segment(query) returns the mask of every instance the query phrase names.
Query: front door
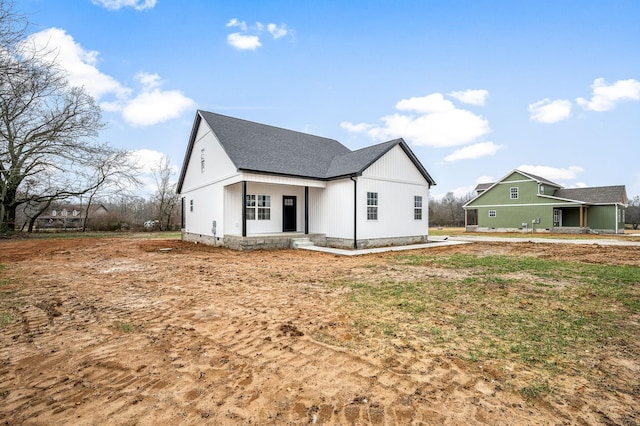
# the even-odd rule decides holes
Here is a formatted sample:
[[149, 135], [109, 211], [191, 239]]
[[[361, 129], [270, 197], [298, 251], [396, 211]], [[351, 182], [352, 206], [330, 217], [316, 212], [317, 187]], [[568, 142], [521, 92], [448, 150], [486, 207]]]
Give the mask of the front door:
[[293, 232], [297, 230], [296, 207], [296, 196], [288, 196], [284, 195], [283, 198], [283, 232]]

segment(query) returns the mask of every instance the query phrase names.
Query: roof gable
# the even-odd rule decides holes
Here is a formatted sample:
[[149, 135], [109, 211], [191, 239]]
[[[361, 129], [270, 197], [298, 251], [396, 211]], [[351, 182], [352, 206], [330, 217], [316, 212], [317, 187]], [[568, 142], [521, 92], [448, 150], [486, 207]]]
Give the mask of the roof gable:
[[349, 149], [336, 140], [312, 135], [199, 110], [196, 115], [179, 180], [177, 190], [181, 191], [198, 129], [204, 123], [209, 127], [238, 171], [246, 171], [327, 180], [360, 174], [367, 168], [395, 146], [400, 145], [430, 186], [436, 184], [403, 139], [398, 139], [353, 151]]

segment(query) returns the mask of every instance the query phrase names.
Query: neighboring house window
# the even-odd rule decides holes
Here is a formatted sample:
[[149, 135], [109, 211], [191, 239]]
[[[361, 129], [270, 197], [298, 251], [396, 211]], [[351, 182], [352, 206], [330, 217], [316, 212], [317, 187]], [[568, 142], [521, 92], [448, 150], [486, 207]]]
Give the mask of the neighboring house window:
[[64, 216], [67, 216], [67, 210], [65, 209], [63, 209], [61, 213], [63, 217]]
[[490, 217], [496, 217], [496, 210], [489, 210], [488, 215]]
[[204, 173], [205, 169], [205, 150], [203, 149], [201, 149], [201, 156], [200, 160], [201, 166], [201, 173]]
[[422, 196], [414, 196], [414, 220], [422, 220]]
[[192, 200], [190, 200], [190, 212], [193, 212], [194, 210], [194, 201]]
[[269, 195], [247, 195], [245, 200], [246, 220], [270, 220], [271, 204]]
[[519, 188], [517, 187], [511, 187], [510, 190], [510, 198], [513, 199], [518, 199], [519, 197]]
[[75, 209], [72, 211], [72, 215], [74, 216], [78, 216], [79, 212]]
[[257, 205], [258, 207], [258, 220], [270, 220], [270, 196], [266, 195], [258, 195]]
[[52, 210], [52, 211], [51, 215], [54, 216], [58, 215], [57, 214], [57, 211], [56, 210]]
[[378, 192], [367, 192], [367, 220], [378, 220]]

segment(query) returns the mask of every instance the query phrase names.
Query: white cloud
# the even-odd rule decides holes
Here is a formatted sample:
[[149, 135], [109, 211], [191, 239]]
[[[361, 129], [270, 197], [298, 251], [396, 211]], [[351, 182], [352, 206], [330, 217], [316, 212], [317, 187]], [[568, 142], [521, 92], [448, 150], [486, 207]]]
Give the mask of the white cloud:
[[103, 110], [111, 112], [120, 112], [128, 123], [138, 126], [145, 126], [159, 123], [170, 119], [179, 117], [185, 110], [195, 107], [195, 102], [177, 90], [163, 91], [159, 89], [162, 84], [160, 76], [154, 73], [139, 72], [135, 77], [141, 84], [142, 88], [136, 95], [132, 89], [124, 86], [114, 78], [101, 72], [98, 68], [99, 53], [95, 51], [87, 51], [62, 29], [52, 28], [32, 34], [27, 40], [34, 48], [47, 52], [47, 59], [54, 61], [66, 71], [69, 83], [74, 86], [81, 86], [99, 102]]
[[571, 113], [572, 103], [567, 100], [556, 100], [552, 101], [548, 98], [544, 99], [529, 105], [528, 109], [530, 113], [530, 119], [542, 123], [554, 123], [568, 119]]
[[142, 73], [138, 73], [136, 77], [143, 85], [142, 92], [133, 98], [127, 101], [122, 111], [124, 119], [130, 124], [136, 126], [147, 126], [157, 124], [172, 119], [177, 118], [185, 111], [195, 108], [195, 102], [182, 94], [179, 90], [175, 90], [163, 91], [158, 88], [161, 84], [160, 77], [156, 74]]
[[227, 22], [226, 27], [235, 28], [239, 28], [240, 32], [235, 32], [227, 35], [227, 43], [234, 48], [238, 50], [255, 50], [263, 45], [259, 37], [265, 30], [276, 40], [292, 33], [285, 24], [278, 25], [273, 23], [268, 23], [266, 26], [260, 22], [256, 22], [254, 26], [248, 26], [245, 21], [240, 21], [236, 18], [232, 18]]
[[493, 142], [484, 142], [467, 146], [462, 148], [455, 151], [451, 154], [447, 156], [444, 160], [450, 162], [467, 159], [474, 159], [486, 156], [494, 155], [499, 149], [503, 148], [503, 146], [494, 144]]
[[157, 0], [92, 0], [93, 4], [102, 6], [109, 10], [116, 10], [120, 9], [124, 7], [132, 7], [137, 10], [141, 10], [148, 9], [155, 7]]
[[450, 100], [445, 100], [442, 94], [438, 93], [433, 94], [421, 97], [413, 97], [408, 99], [404, 99], [398, 102], [395, 107], [401, 111], [415, 111], [421, 113], [442, 113], [456, 110], [454, 105]]
[[255, 50], [262, 45], [260, 41], [258, 36], [250, 35], [244, 35], [240, 33], [232, 33], [227, 36], [227, 40], [228, 44], [235, 48], [239, 50]]
[[516, 168], [526, 173], [530, 173], [543, 178], [554, 181], [559, 180], [567, 180], [574, 179], [585, 170], [579, 166], [570, 166], [566, 168], [556, 168], [548, 166], [542, 166], [528, 165], [524, 164]]
[[451, 101], [445, 100], [439, 92], [422, 97], [413, 97], [409, 99], [403, 99], [396, 104], [396, 108], [402, 111], [414, 111], [419, 114], [401, 114], [397, 113], [382, 117], [383, 126], [369, 128], [367, 131], [368, 135], [377, 140], [386, 140], [401, 137], [414, 144], [435, 147], [449, 147], [472, 143], [478, 138], [488, 133], [490, 129], [486, 119], [467, 110], [456, 108]]
[[634, 79], [620, 80], [610, 85], [602, 78], [597, 78], [592, 85], [592, 96], [590, 101], [583, 98], [577, 98], [577, 103], [586, 110], [596, 111], [601, 112], [613, 109], [617, 102], [631, 100], [640, 100], [640, 81]]
[[232, 18], [226, 25], [226, 27], [239, 27], [242, 31], [246, 31], [247, 30], [247, 26], [245, 21], [239, 21], [235, 18]]
[[274, 39], [278, 39], [287, 35], [288, 31], [286, 27], [286, 25], [282, 24], [281, 26], [271, 23], [270, 22], [267, 26], [268, 32], [272, 35]]
[[472, 89], [462, 91], [456, 91], [448, 93], [448, 95], [464, 103], [472, 105], [480, 106], [484, 106], [489, 93], [487, 90], [481, 89], [476, 90]]
[[340, 126], [350, 132], [355, 133], [361, 133], [365, 132], [371, 128], [375, 126], [374, 125], [366, 123], [362, 123], [354, 124], [350, 122], [346, 121], [340, 122]]
[[107, 95], [114, 95], [118, 98], [126, 98], [132, 92], [112, 77], [100, 72], [97, 67], [99, 56], [98, 51], [88, 51], [84, 49], [69, 35], [63, 29], [51, 28], [30, 35], [26, 41], [28, 47], [32, 47], [39, 51], [46, 52], [45, 59], [57, 62], [68, 74], [68, 79], [71, 85], [84, 87], [88, 93], [97, 99]]

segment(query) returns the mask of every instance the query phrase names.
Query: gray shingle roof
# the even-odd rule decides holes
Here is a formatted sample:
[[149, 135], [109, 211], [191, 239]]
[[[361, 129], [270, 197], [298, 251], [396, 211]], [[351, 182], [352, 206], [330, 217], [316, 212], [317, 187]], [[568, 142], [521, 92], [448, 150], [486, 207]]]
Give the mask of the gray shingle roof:
[[347, 154], [350, 150], [335, 140], [225, 116], [204, 111], [199, 111], [202, 117], [218, 138], [222, 146], [231, 160], [239, 170], [263, 172], [317, 178], [325, 178], [332, 161], [337, 156]]
[[374, 162], [396, 145], [400, 145], [430, 185], [435, 185], [435, 182], [417, 159], [404, 140], [398, 139], [354, 151], [350, 150], [339, 142], [335, 140], [253, 122], [200, 110], [197, 114], [177, 190], [181, 188], [200, 116], [213, 131], [226, 153], [239, 171], [250, 171], [327, 180], [361, 173]]
[[589, 187], [585, 188], [579, 188], [559, 189], [554, 192], [553, 197], [578, 201], [591, 204], [610, 204], [617, 203], [626, 204], [628, 200], [626, 193], [625, 185], [619, 185], [617, 186]]
[[545, 178], [526, 172], [521, 171], [516, 169], [514, 171], [529, 177], [538, 182], [548, 185], [558, 187], [556, 188], [561, 188], [561, 185], [560, 185]]

